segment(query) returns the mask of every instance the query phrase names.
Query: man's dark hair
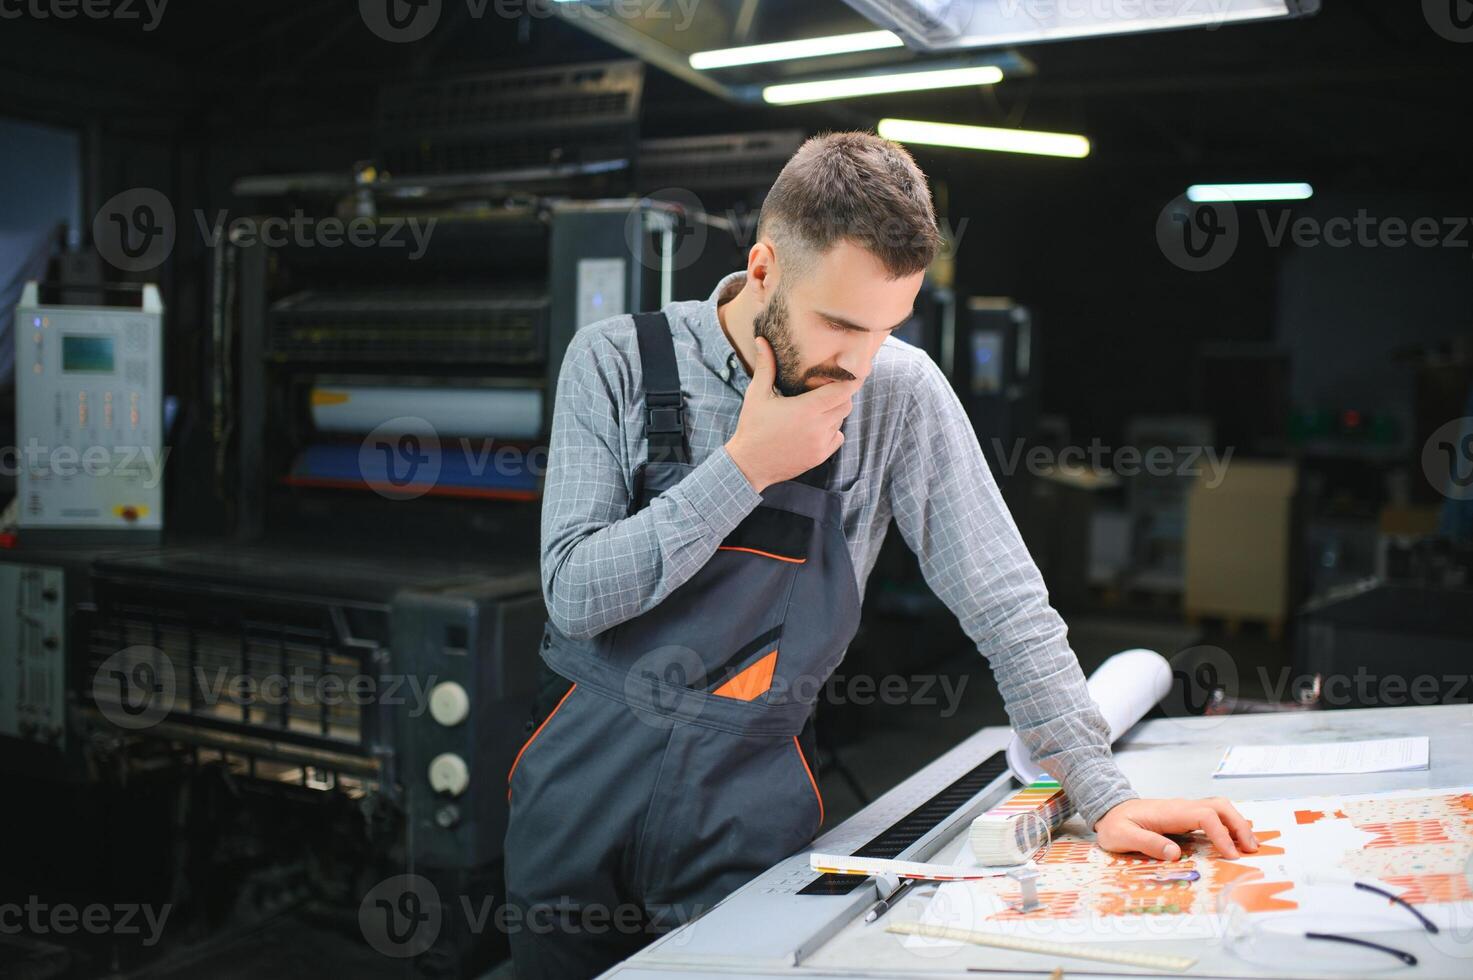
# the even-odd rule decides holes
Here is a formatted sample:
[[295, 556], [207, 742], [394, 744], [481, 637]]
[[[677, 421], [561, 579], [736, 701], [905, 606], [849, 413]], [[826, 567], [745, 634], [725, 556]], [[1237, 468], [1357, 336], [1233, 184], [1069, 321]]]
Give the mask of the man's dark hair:
[[873, 134], [855, 131], [823, 134], [808, 139], [787, 162], [763, 203], [757, 234], [769, 240], [782, 259], [800, 268], [845, 239], [875, 255], [894, 279], [927, 269], [942, 243], [926, 178], [904, 147]]

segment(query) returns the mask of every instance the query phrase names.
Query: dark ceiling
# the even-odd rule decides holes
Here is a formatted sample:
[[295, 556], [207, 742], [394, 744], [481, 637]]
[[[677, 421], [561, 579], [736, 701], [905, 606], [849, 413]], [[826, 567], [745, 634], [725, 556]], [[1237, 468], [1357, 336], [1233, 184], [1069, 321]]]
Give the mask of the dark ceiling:
[[[1082, 132], [1094, 140], [1093, 168], [1125, 169], [1210, 164], [1222, 179], [1330, 173], [1342, 179], [1441, 185], [1469, 181], [1469, 127], [1473, 119], [1473, 45], [1444, 40], [1424, 19], [1422, 4], [1406, 0], [1325, 0], [1321, 14], [1304, 20], [1044, 44], [1023, 49], [1038, 74], [983, 89], [914, 94], [783, 109], [732, 105], [654, 69], [646, 85], [643, 134], [653, 136], [763, 129], [869, 126], [884, 115]], [[428, 38], [412, 44], [389, 44], [367, 31], [354, 4], [333, 0], [258, 0], [252, 3], [175, 1], [154, 31], [108, 21], [7, 21], [0, 29], [0, 45], [10, 50], [0, 80], [22, 107], [82, 98], [93, 105], [119, 100], [206, 117], [226, 125], [270, 107], [283, 112], [299, 90], [340, 90], [345, 116], [378, 81], [407, 75], [467, 72], [628, 56], [577, 28], [544, 16], [494, 16], [494, 9], [524, 10], [525, 5], [486, 0], [482, 17], [462, 0], [446, 0], [445, 14]], [[759, 6], [767, 20], [801, 9], [806, 24], [791, 37], [843, 27], [852, 13], [837, 0], [768, 1]], [[101, 62], [112, 65], [118, 82], [102, 88], [87, 80]]]

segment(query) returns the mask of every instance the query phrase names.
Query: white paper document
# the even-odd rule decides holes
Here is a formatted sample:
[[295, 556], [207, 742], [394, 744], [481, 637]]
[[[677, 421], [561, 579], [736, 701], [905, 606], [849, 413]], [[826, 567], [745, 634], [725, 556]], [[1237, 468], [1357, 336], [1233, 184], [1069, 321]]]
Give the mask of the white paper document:
[[1213, 774], [1214, 778], [1282, 775], [1345, 774], [1421, 770], [1429, 768], [1429, 739], [1425, 736], [1328, 743], [1230, 746]]

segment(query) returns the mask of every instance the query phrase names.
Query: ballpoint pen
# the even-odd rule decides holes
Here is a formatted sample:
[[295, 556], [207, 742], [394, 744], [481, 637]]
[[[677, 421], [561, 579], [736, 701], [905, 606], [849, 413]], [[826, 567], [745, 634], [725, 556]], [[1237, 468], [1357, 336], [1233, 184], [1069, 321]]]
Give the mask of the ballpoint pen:
[[865, 914], [863, 921], [867, 924], [874, 922], [897, 903], [909, 889], [918, 883], [922, 879], [907, 878], [893, 891], [886, 897], [876, 902]]

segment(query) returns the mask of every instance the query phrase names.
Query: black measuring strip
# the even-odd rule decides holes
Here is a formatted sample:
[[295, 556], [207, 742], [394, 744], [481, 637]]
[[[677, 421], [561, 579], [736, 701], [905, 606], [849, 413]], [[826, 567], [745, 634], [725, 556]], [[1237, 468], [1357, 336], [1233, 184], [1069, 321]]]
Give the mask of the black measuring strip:
[[[1008, 769], [1005, 753], [998, 751], [854, 852], [854, 856], [872, 858], [895, 858], [943, 821]], [[824, 874], [797, 892], [802, 895], [846, 895], [867, 880], [868, 875]]]

